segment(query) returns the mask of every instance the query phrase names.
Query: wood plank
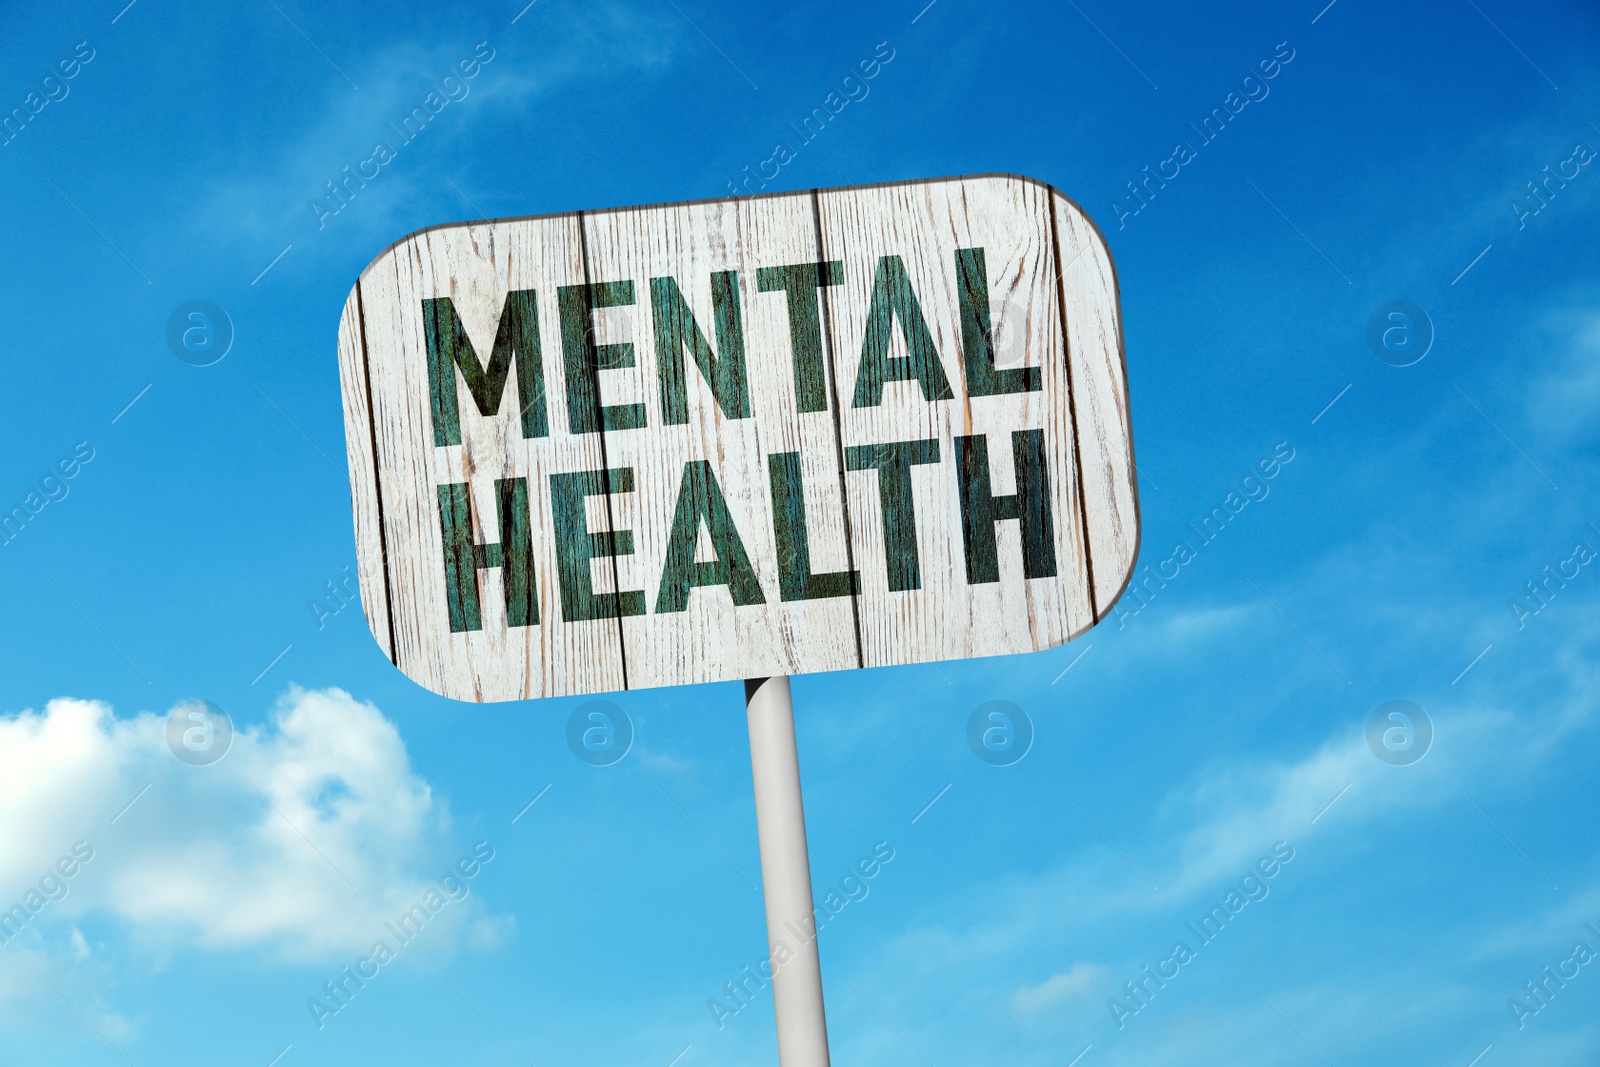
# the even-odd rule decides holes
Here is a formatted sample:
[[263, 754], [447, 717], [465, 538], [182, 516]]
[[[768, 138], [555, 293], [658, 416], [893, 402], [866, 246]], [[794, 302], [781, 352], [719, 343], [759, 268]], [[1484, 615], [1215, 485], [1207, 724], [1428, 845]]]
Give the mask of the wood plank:
[[[611, 497], [617, 528], [633, 531], [635, 552], [617, 559], [621, 588], [642, 591], [645, 613], [622, 619], [630, 688], [843, 669], [858, 666], [836, 437], [817, 325], [802, 341], [803, 374], [798, 386], [788, 295], [781, 289], [762, 290], [760, 268], [815, 267], [818, 249], [809, 193], [755, 199], [586, 213], [583, 221], [590, 277], [597, 283], [631, 280], [633, 303], [596, 312], [597, 344], [631, 344], [633, 366], [600, 372], [602, 402], [607, 406], [639, 405], [644, 427], [604, 431], [608, 463], [634, 471], [634, 490]], [[679, 516], [688, 464], [710, 461], [720, 494], [755, 582], [706, 585], [675, 594], [664, 579], [674, 544], [685, 545]], [[771, 456], [796, 453], [802, 477], [810, 572], [837, 572], [831, 596], [785, 601], [782, 569], [796, 566], [797, 536], [786, 539], [787, 557], [778, 545]], [[683, 411], [669, 411], [661, 386], [663, 357], [681, 374]], [[718, 559], [709, 521], [697, 520], [698, 562]], [[684, 344], [697, 346], [699, 334], [717, 361], [709, 378]], [[734, 338], [743, 338], [743, 386], [717, 368], [733, 366]], [[719, 323], [713, 278], [723, 274], [723, 330]], [[727, 575], [695, 571], [696, 580], [734, 576], [740, 568], [730, 562]], [[679, 325], [657, 334], [657, 321], [663, 314]], [[737, 562], [733, 537], [722, 544], [723, 554]], [[679, 291], [692, 322], [673, 301]], [[803, 313], [807, 295], [794, 297]]]
[[[622, 652], [616, 624], [610, 619], [567, 621], [563, 618], [550, 478], [555, 473], [605, 469], [599, 439], [564, 433], [569, 419], [562, 375], [557, 287], [582, 283], [581, 239], [576, 215], [425, 230], [401, 243], [364, 273], [361, 286], [378, 434], [376, 452], [383, 487], [385, 528], [390, 554], [398, 666], [419, 683], [458, 700], [496, 701], [623, 688]], [[480, 363], [489, 363], [509, 292], [533, 289], [550, 434], [525, 440], [519, 412], [535, 398], [523, 397], [511, 372], [495, 417], [482, 417], [460, 372], [455, 372], [461, 443], [437, 447], [430, 401], [423, 300], [448, 296]], [[474, 544], [500, 543], [496, 480], [526, 478], [539, 625], [507, 627], [506, 566], [478, 568], [473, 582], [482, 629], [452, 632], [438, 486], [467, 484]]]
[[1106, 616], [1130, 580], [1138, 554], [1140, 530], [1136, 477], [1118, 288], [1115, 272], [1104, 237], [1080, 207], [1065, 196], [1051, 189], [1051, 210], [1061, 270], [1060, 297], [1064, 305], [1081, 460], [1090, 557], [1093, 562], [1096, 621]]
[[386, 553], [380, 524], [381, 518], [379, 476], [373, 453], [374, 446], [366, 354], [363, 337], [358, 286], [350, 293], [341, 316], [338, 339], [338, 357], [343, 387], [344, 417], [353, 514], [357, 545], [357, 574], [362, 606], [370, 630], [387, 658], [394, 659]]
[[[1021, 179], [991, 176], [829, 191], [818, 194], [824, 255], [844, 263], [845, 286], [829, 293], [835, 373], [839, 383], [842, 435], [846, 448], [879, 446], [875, 462], [889, 459], [882, 447], [893, 442], [934, 441], [939, 459], [910, 467], [918, 562], [918, 588], [894, 589], [911, 576], [890, 574], [879, 472], [852, 470], [847, 481], [854, 551], [864, 579], [860, 605], [866, 666], [1032, 651], [1057, 645], [1090, 624], [1072, 432], [1046, 187]], [[1026, 577], [1020, 521], [993, 524], [999, 580], [969, 583], [954, 438], [982, 435], [987, 445], [991, 495], [1002, 498], [1016, 492], [1013, 431], [1040, 430], [1049, 484], [1050, 544], [1054, 577]], [[937, 356], [921, 380], [890, 381], [875, 406], [870, 385], [858, 396], [871, 303], [868, 296], [880, 276], [892, 275], [901, 263]], [[955, 263], [956, 250], [982, 248], [992, 322], [1015, 369], [1034, 368], [1040, 390], [976, 396], [964, 366], [961, 287]], [[903, 322], [915, 314], [895, 317], [889, 340], [889, 365], [903, 374], [915, 361]], [[950, 398], [929, 400], [947, 385]]]

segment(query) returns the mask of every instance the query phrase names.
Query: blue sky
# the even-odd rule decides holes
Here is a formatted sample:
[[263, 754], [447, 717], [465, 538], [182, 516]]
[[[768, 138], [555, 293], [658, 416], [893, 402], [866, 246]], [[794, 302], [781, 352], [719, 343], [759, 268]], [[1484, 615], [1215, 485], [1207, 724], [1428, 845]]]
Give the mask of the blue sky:
[[[718, 196], [884, 41], [894, 52], [877, 79], [768, 185], [779, 191], [1004, 170], [1048, 181], [1081, 203], [1105, 230], [1120, 276], [1147, 564], [1153, 566], [1275, 448], [1294, 459], [1148, 603], [1063, 648], [1034, 655], [795, 680], [814, 883], [820, 892], [883, 841], [895, 855], [820, 938], [832, 1044], [838, 1063], [1195, 1064], [1592, 1064], [1600, 1046], [1600, 964], [1583, 965], [1541, 1006], [1523, 988], [1599, 937], [1600, 586], [1577, 545], [1600, 551], [1594, 419], [1600, 400], [1600, 169], [1574, 150], [1600, 151], [1600, 20], [1592, 6], [1465, 0], [1382, 8], [1359, 0], [1282, 5], [823, 4], [736, 13], [686, 1], [344, 7], [276, 0], [198, 15], [161, 1], [14, 5], [0, 50], [0, 111], [54, 94], [0, 150], [10, 301], [0, 419], [0, 505], [39, 508], [0, 552], [6, 658], [0, 682], [0, 904], [10, 908], [82, 841], [93, 853], [0, 952], [0, 1064], [419, 1062], [721, 1064], [777, 1061], [766, 997], [718, 1023], [707, 1002], [766, 952], [741, 689], [736, 684], [618, 694], [637, 741], [612, 767], [580, 763], [564, 740], [577, 699], [472, 707], [425, 693], [386, 662], [354, 606], [320, 620], [308, 604], [355, 563], [334, 342], [341, 303], [362, 266], [403, 233], [444, 222]], [[306, 1003], [474, 847], [493, 852], [429, 926], [320, 1029]], [[483, 41], [494, 56], [429, 128], [335, 215], [310, 202]], [[1294, 851], [1252, 902], [1121, 1025], [1107, 1002], [1153, 966], [1279, 842]], [[238, 733], [223, 761], [198, 768], [174, 760], [164, 738], [169, 710], [196, 699], [226, 708]], [[987, 766], [966, 747], [967, 716], [996, 698], [1021, 705], [1037, 729], [1032, 751], [1012, 767]], [[168, 350], [167, 319], [190, 299], [220, 304], [236, 331], [225, 359], [195, 368]], [[1436, 337], [1424, 360], [1395, 368], [1367, 347], [1368, 316], [1396, 299], [1424, 308]], [[1389, 699], [1424, 708], [1436, 737], [1421, 762], [1392, 767], [1367, 745], [1368, 716]], [[1294, 56], [1210, 144], [1189, 129], [1283, 45]], [[1183, 139], [1195, 155], [1136, 215], [1123, 188]], [[1548, 168], [1571, 176], [1534, 214], [1525, 188]], [[1519, 614], [1511, 605], [1548, 566], [1569, 575]], [[40, 484], [78, 449], [72, 478]]]

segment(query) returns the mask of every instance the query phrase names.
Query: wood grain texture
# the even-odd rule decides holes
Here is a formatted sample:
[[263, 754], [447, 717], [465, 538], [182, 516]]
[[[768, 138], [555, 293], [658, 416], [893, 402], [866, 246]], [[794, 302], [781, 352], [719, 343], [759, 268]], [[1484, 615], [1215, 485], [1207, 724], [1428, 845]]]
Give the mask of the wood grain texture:
[[[1128, 579], [1138, 547], [1138, 509], [1115, 274], [1103, 238], [1077, 206], [1050, 187], [1023, 177], [985, 176], [435, 227], [399, 241], [366, 269], [344, 308], [339, 348], [363, 605], [378, 644], [412, 680], [456, 700], [495, 701], [1033, 651], [1066, 642], [1105, 615]], [[440, 365], [454, 384], [454, 406], [437, 398]], [[449, 363], [464, 344], [478, 362]], [[536, 625], [508, 625], [535, 611]]]
[[[827, 411], [799, 414], [793, 371], [788, 308], [783, 293], [757, 291], [759, 267], [816, 262], [816, 246], [810, 196], [793, 194], [781, 197], [587, 213], [583, 221], [590, 274], [596, 280], [633, 279], [637, 303], [610, 311], [597, 340], [632, 339], [635, 367], [602, 372], [601, 395], [603, 404], [641, 403], [646, 427], [605, 432], [608, 464], [635, 470], [635, 492], [612, 496], [618, 528], [634, 530], [635, 553], [617, 560], [621, 586], [645, 591], [650, 613], [623, 619], [630, 688], [843, 669], [859, 664], [849, 597], [783, 602], [767, 456], [796, 450], [802, 456], [812, 570], [844, 570], [846, 543], [833, 421]], [[684, 611], [664, 611], [660, 587], [686, 463], [710, 459], [739, 540], [756, 573], [763, 605], [736, 606], [727, 585], [692, 590]], [[659, 350], [653, 320], [651, 280], [674, 277], [693, 316], [693, 325], [721, 359], [728, 359], [716, 331], [711, 276], [733, 270], [742, 334], [749, 417], [732, 419], [723, 410], [737, 399], [719, 402], [694, 359], [681, 344], [673, 353]], [[682, 368], [687, 422], [668, 424], [659, 388], [663, 358]], [[701, 528], [696, 559], [715, 558], [707, 529]]]
[[[396, 621], [396, 665], [421, 685], [459, 700], [492, 701], [625, 688], [617, 622], [611, 619], [563, 621], [548, 476], [559, 471], [604, 470], [599, 435], [577, 436], [560, 431], [570, 424], [565, 391], [550, 386], [562, 381], [556, 288], [584, 281], [577, 216], [429, 230], [406, 240], [368, 269], [360, 281], [377, 435], [375, 451], [384, 494], [382, 508]], [[461, 445], [434, 446], [421, 300], [449, 296], [480, 359], [488, 361], [507, 292], [535, 290], [551, 435], [523, 440], [518, 412], [528, 402], [509, 381], [495, 418], [480, 417], [466, 388], [459, 388]], [[499, 542], [495, 479], [525, 477], [529, 487], [540, 625], [514, 628], [505, 625], [502, 569], [486, 568], [476, 572], [483, 629], [455, 634], [449, 628], [437, 486], [464, 482], [471, 487], [473, 533], [476, 543]]]
[[1093, 622], [1106, 617], [1131, 578], [1139, 546], [1140, 531], [1134, 454], [1117, 281], [1107, 246], [1096, 226], [1076, 204], [1054, 190], [1049, 190], [1059, 269], [1059, 296], [1064, 310], [1071, 372], [1071, 396], [1076, 417], [1096, 612]]
[[358, 284], [347, 299], [339, 327], [338, 352], [343, 389], [345, 428], [357, 548], [357, 572], [361, 603], [368, 625], [384, 654], [393, 661], [393, 639], [386, 543], [381, 529], [379, 472], [374, 456], [374, 432]]
[[[915, 527], [921, 588], [898, 591], [890, 589], [878, 472], [851, 471], [849, 487], [855, 551], [865, 576], [861, 600], [864, 659], [867, 666], [1033, 651], [1058, 645], [1090, 624], [1071, 420], [1066, 403], [1065, 354], [1055, 293], [1046, 190], [1018, 179], [985, 178], [822, 192], [819, 196], [824, 254], [845, 263], [846, 286], [830, 292], [833, 350], [839, 384], [842, 435], [846, 448], [920, 439], [938, 443], [938, 460], [913, 466], [911, 476]], [[1004, 496], [1016, 491], [1010, 434], [1027, 429], [1044, 430], [1057, 580], [1024, 578], [1019, 522], [1001, 522], [995, 532], [1000, 581], [973, 585], [967, 579], [954, 437], [985, 436], [993, 493]], [[930, 403], [919, 380], [886, 384], [880, 406], [854, 407], [870, 305], [855, 294], [870, 287], [883, 256], [898, 255], [904, 264], [953, 400]], [[1040, 390], [972, 397], [967, 387], [955, 255], [957, 249], [984, 248], [992, 331], [1016, 334], [1005, 354], [1041, 373]], [[898, 322], [890, 333], [891, 359], [908, 358], [907, 330]]]

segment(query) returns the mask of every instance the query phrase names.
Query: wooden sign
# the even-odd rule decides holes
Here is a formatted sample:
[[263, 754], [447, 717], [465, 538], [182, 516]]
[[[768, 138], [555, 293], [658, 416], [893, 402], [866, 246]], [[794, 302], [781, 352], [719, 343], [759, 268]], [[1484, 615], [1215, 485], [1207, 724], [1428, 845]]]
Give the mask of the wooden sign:
[[385, 251], [363, 272], [344, 308], [339, 345], [363, 606], [381, 648], [413, 681], [456, 700], [498, 701], [1036, 651], [1068, 641], [1105, 615], [1129, 578], [1138, 542], [1137, 503], [1115, 272], [1103, 237], [1079, 207], [1048, 186], [1019, 176], [980, 176], [450, 225], [416, 232]]

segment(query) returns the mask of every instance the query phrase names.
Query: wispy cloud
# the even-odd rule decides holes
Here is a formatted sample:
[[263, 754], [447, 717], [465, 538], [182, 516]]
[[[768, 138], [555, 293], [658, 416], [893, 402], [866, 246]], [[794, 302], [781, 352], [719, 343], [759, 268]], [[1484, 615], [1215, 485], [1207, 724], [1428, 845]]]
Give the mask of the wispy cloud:
[[1106, 968], [1080, 961], [1066, 971], [1054, 975], [1036, 985], [1023, 984], [1012, 997], [1012, 1005], [1017, 1012], [1028, 1015], [1047, 1010], [1059, 1010], [1066, 1002], [1083, 1001], [1097, 1003], [1106, 987], [1114, 984], [1111, 974]]
[[[295, 98], [303, 118], [206, 189], [194, 223], [211, 234], [273, 251], [292, 241], [300, 251], [316, 252], [332, 231], [342, 241], [387, 243], [415, 227], [417, 203], [447, 199], [465, 220], [475, 214], [444, 181], [462, 174], [440, 171], [435, 143], [468, 147], [455, 157], [463, 168], [484, 143], [485, 124], [524, 121], [531, 134], [537, 131], [536, 117], [561, 93], [588, 90], [613, 78], [663, 68], [675, 59], [685, 30], [670, 10], [647, 12], [609, 1], [586, 7], [582, 18], [556, 18], [539, 25], [529, 20], [496, 32], [466, 28], [457, 35], [395, 42], [375, 52], [357, 94], [341, 84], [328, 86], [317, 108], [308, 109], [309, 94]], [[326, 194], [325, 182], [342, 180], [343, 170], [371, 157], [378, 142], [385, 142], [398, 154], [363, 188], [353, 185], [350, 206], [319, 229], [311, 201]], [[465, 86], [465, 94], [441, 110], [409, 147], [389, 127], [420, 105], [448, 74]], [[480, 40], [494, 50], [494, 58], [469, 79], [461, 77], [458, 62], [471, 59]]]
[[1551, 313], [1543, 324], [1534, 324], [1530, 345], [1552, 356], [1533, 365], [1537, 372], [1527, 377], [1524, 419], [1533, 434], [1553, 448], [1570, 448], [1593, 443], [1597, 437], [1594, 413], [1600, 406], [1600, 311], [1595, 310], [1592, 297], [1575, 295], [1571, 306]]

